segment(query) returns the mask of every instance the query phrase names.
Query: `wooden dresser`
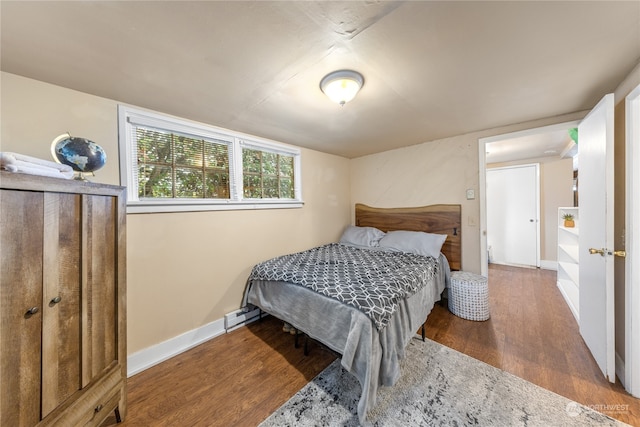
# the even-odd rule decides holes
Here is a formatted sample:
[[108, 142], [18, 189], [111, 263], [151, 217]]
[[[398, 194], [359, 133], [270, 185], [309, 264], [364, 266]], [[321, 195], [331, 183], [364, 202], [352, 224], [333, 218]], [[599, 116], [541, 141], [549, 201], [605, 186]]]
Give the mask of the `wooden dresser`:
[[98, 426], [112, 413], [123, 419], [126, 414], [126, 260], [125, 245], [126, 193], [123, 187], [0, 172], [0, 426]]

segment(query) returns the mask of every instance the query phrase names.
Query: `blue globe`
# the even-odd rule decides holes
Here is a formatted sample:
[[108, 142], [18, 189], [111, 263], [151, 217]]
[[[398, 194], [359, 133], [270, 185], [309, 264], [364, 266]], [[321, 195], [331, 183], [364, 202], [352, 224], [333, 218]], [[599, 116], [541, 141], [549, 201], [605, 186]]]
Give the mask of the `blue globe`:
[[57, 160], [61, 163], [72, 167], [75, 171], [82, 172], [93, 172], [103, 167], [106, 163], [106, 154], [102, 147], [95, 143], [87, 139], [78, 137], [72, 137], [68, 137], [55, 140], [52, 148], [52, 152]]

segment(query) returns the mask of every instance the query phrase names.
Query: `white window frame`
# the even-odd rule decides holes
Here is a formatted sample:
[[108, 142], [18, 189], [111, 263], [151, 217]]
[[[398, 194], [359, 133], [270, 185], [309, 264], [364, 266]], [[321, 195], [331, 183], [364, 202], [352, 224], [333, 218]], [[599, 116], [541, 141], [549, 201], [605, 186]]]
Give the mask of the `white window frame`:
[[[301, 177], [301, 152], [298, 148], [262, 138], [151, 111], [124, 105], [118, 105], [118, 122], [120, 157], [120, 174], [121, 184], [127, 188], [127, 213], [179, 212], [196, 211], [255, 209], [271, 209], [298, 208], [303, 207]], [[230, 161], [229, 175], [230, 187], [230, 199], [201, 199], [169, 198], [139, 199], [138, 192], [136, 142], [133, 132], [134, 125], [144, 125], [172, 132], [217, 140], [229, 143]], [[294, 158], [294, 199], [266, 198], [244, 198], [242, 152], [243, 147], [290, 156]]]

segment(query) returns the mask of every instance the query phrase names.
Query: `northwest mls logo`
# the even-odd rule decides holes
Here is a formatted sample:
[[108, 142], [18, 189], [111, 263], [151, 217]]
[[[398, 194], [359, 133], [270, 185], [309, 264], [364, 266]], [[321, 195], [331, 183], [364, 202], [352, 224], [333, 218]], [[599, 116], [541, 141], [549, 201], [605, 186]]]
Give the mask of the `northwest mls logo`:
[[581, 408], [579, 404], [575, 402], [569, 402], [566, 406], [565, 410], [570, 417], [577, 417], [581, 412]]

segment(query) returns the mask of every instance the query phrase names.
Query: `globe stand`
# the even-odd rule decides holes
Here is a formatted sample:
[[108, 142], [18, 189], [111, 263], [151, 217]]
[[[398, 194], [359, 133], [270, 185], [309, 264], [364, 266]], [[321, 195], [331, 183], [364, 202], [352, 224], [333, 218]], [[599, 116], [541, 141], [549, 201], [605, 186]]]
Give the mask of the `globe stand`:
[[[74, 178], [74, 180], [76, 180], [86, 182], [90, 182], [85, 176], [86, 172], [77, 172], [77, 174]], [[94, 176], [96, 175], [92, 172], [90, 172], [92, 176]]]

